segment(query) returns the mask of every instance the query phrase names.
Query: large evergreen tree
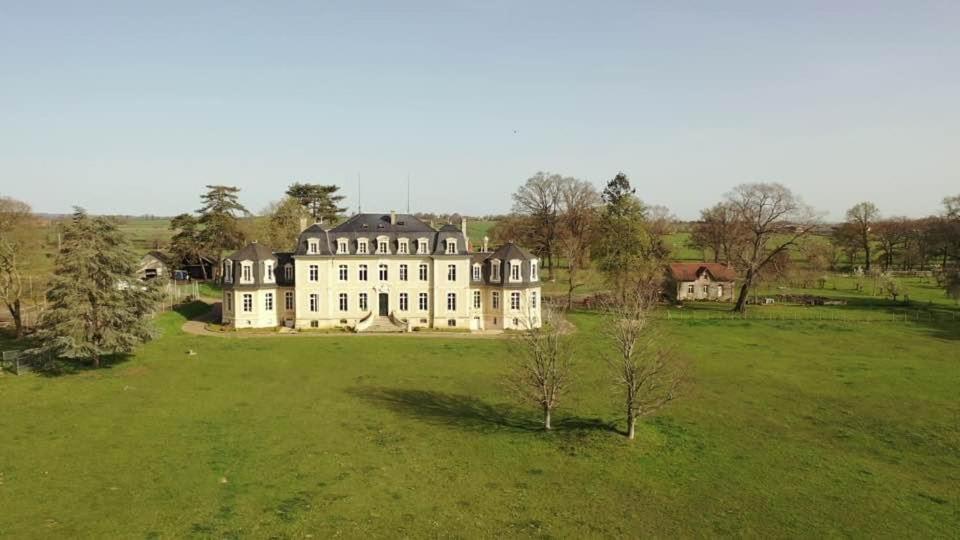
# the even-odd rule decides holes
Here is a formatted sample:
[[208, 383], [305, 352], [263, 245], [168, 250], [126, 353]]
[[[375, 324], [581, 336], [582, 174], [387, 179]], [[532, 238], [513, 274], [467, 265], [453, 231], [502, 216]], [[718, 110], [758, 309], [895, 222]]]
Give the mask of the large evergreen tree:
[[152, 336], [150, 317], [160, 301], [160, 286], [156, 279], [145, 284], [137, 279], [137, 257], [114, 220], [100, 217], [92, 218], [78, 207], [72, 218], [64, 227], [62, 247], [57, 257], [53, 278], [47, 296], [49, 306], [42, 318], [37, 336], [40, 346], [35, 352], [52, 354], [57, 357], [89, 360], [94, 367], [99, 367], [103, 356], [129, 352]]
[[317, 222], [332, 223], [339, 219], [346, 209], [338, 205], [345, 197], [337, 194], [339, 187], [335, 185], [327, 185], [304, 183], [294, 183], [286, 190], [286, 195], [295, 199], [304, 207]]
[[205, 244], [204, 231], [201, 227], [198, 219], [190, 214], [185, 213], [174, 217], [170, 223], [170, 229], [176, 231], [170, 239], [170, 250], [174, 256], [177, 264], [184, 260], [200, 264], [204, 279], [209, 278], [206, 274], [206, 266], [202, 264], [201, 258], [206, 252], [208, 248]]
[[223, 251], [241, 248], [245, 239], [238, 217], [242, 215], [249, 215], [248, 211], [238, 200], [239, 187], [216, 185], [207, 185], [207, 192], [201, 196], [204, 206], [198, 210], [199, 217], [198, 222], [202, 227], [200, 235], [203, 245], [210, 249], [211, 253], [215, 255], [217, 264], [215, 272], [219, 272]]

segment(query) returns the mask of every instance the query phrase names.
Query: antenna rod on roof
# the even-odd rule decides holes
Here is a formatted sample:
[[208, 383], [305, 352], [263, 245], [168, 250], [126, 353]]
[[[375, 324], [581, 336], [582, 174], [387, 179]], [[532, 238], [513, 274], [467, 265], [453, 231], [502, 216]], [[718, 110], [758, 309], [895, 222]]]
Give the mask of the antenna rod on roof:
[[410, 174], [408, 171], [407, 180], [407, 214], [410, 214]]
[[362, 206], [361, 191], [360, 174], [358, 171], [357, 176], [357, 184], [358, 210], [358, 214], [362, 213]]

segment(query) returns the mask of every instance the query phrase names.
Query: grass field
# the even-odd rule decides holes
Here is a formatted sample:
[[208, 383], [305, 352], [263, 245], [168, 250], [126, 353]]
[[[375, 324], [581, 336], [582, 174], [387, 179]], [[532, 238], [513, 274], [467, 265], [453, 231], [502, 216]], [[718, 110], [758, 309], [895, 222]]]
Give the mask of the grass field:
[[541, 433], [531, 412], [514, 406], [500, 383], [510, 354], [504, 341], [363, 336], [235, 339], [184, 335], [179, 329], [185, 316], [170, 312], [159, 318], [163, 336], [111, 368], [55, 376], [0, 376], [0, 430], [4, 438], [0, 475], [0, 537], [166, 537], [555, 536], [814, 536], [951, 537], [960, 529], [960, 328], [957, 324], [694, 320], [661, 322], [671, 343], [694, 366], [691, 386], [684, 398], [642, 425], [636, 442], [630, 444], [616, 431], [624, 426], [600, 358], [605, 349], [598, 336], [601, 320], [589, 313], [575, 313], [578, 382], [559, 412], [556, 432]]

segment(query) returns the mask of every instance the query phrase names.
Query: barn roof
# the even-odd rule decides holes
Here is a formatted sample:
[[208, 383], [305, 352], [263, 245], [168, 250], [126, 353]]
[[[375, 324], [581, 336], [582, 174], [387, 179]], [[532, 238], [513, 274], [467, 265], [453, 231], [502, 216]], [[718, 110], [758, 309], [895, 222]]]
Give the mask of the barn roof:
[[697, 262], [693, 263], [671, 263], [669, 266], [669, 271], [674, 278], [679, 281], [696, 281], [704, 272], [708, 272], [713, 279], [717, 281], [734, 281], [736, 278], [736, 273], [733, 268], [724, 264], [716, 263]]

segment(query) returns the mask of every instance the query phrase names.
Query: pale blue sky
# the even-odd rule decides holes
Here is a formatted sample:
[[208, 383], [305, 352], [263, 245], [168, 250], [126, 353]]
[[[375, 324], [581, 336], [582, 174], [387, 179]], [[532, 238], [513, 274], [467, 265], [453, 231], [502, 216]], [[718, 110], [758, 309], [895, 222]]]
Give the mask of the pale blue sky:
[[204, 183], [240, 185], [244, 204], [259, 211], [295, 180], [341, 184], [355, 209], [357, 173], [361, 174], [364, 210], [405, 209], [405, 176], [413, 177], [413, 210], [477, 214], [508, 211], [511, 192], [536, 170], [549, 170], [601, 183], [623, 169], [646, 201], [669, 206], [679, 217], [693, 217], [734, 185], [746, 181], [781, 181], [834, 219], [859, 199], [873, 199], [885, 214], [924, 215], [938, 210], [941, 197], [960, 191], [960, 2], [608, 2], [152, 2], [0, 2], [0, 193], [29, 201], [38, 211], [61, 212], [78, 203], [94, 212], [168, 215], [196, 208]]

